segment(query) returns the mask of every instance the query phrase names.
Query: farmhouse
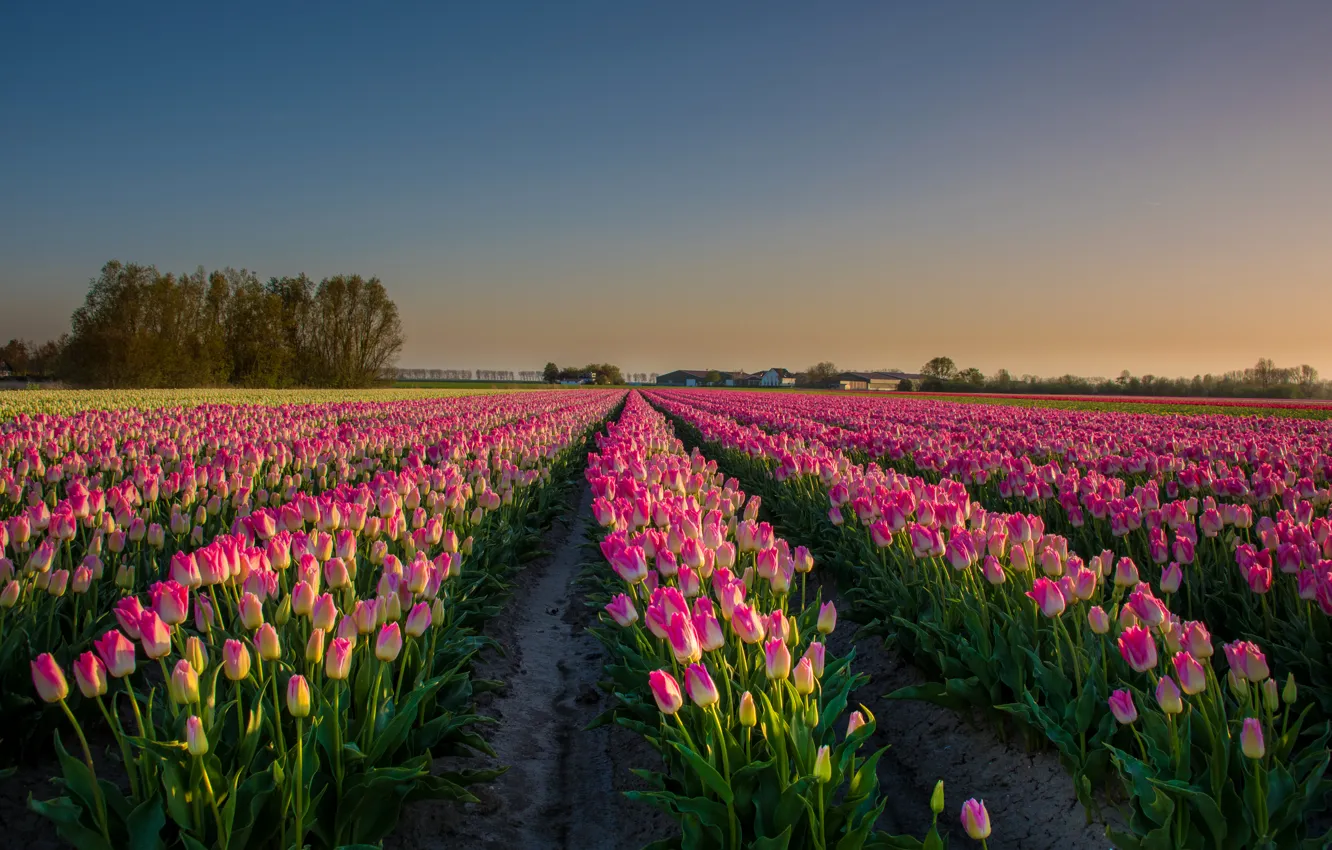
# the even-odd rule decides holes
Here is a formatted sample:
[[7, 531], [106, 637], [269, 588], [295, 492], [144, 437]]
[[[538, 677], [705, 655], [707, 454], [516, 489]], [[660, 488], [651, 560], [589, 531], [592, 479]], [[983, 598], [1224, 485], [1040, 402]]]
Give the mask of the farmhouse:
[[743, 371], [689, 370], [677, 370], [672, 372], [658, 375], [656, 383], [660, 386], [681, 386], [688, 387], [709, 385], [708, 376], [714, 371], [721, 376], [721, 385], [728, 386], [739, 386], [758, 385], [749, 383], [750, 379], [754, 377]]
[[902, 380], [909, 381], [913, 387], [918, 385], [923, 379], [923, 375], [897, 372], [843, 372], [838, 377], [838, 382], [841, 389], [851, 390], [897, 391]]
[[783, 387], [794, 386], [796, 382], [796, 374], [789, 371], [783, 368], [771, 368], [757, 374], [760, 381], [755, 385], [769, 387]]

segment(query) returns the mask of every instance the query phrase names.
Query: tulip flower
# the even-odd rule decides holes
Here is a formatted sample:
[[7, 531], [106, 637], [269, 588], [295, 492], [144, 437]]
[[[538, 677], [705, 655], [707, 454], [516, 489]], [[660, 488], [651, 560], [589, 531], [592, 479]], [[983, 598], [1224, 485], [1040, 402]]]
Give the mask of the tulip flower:
[[686, 668], [685, 675], [685, 684], [687, 692], [691, 700], [700, 707], [707, 708], [717, 703], [719, 699], [719, 693], [705, 666], [700, 663], [693, 663]]
[[826, 656], [826, 648], [824, 643], [813, 642], [808, 647], [803, 657], [809, 660], [813, 673], [816, 678], [822, 678], [824, 673]]
[[200, 757], [206, 755], [209, 749], [209, 743], [205, 734], [202, 721], [198, 716], [192, 715], [186, 720], [186, 738], [187, 750], [191, 755]]
[[223, 670], [228, 679], [234, 682], [245, 679], [250, 672], [251, 661], [248, 647], [243, 642], [229, 638], [224, 644], [223, 653]]
[[105, 694], [108, 686], [107, 679], [107, 668], [94, 652], [89, 651], [83, 653], [73, 664], [76, 683], [85, 698], [92, 699]]
[[309, 687], [304, 676], [294, 675], [288, 680], [286, 704], [289, 713], [296, 718], [304, 718], [310, 714], [311, 706], [311, 696]]
[[138, 621], [138, 628], [140, 635], [140, 640], [147, 656], [152, 659], [162, 659], [170, 652], [170, 628], [153, 609], [149, 609], [142, 612]]
[[1157, 701], [1163, 712], [1169, 715], [1179, 714], [1184, 710], [1179, 688], [1169, 675], [1159, 678], [1155, 694]]
[[828, 635], [834, 631], [837, 623], [837, 613], [835, 605], [832, 601], [828, 601], [820, 606], [817, 622], [817, 629], [820, 634]]
[[1035, 580], [1032, 591], [1027, 592], [1026, 595], [1035, 601], [1043, 615], [1052, 619], [1060, 616], [1064, 612], [1066, 601], [1057, 583], [1048, 578], [1042, 577]]
[[1129, 725], [1135, 722], [1138, 715], [1131, 692], [1121, 689], [1113, 692], [1108, 701], [1109, 708], [1116, 721], [1123, 725]]
[[63, 672], [52, 656], [48, 653], [44, 653], [30, 663], [33, 681], [39, 695], [45, 702], [52, 703], [63, 701], [68, 694], [68, 686]]
[[639, 616], [631, 598], [627, 594], [621, 593], [614, 597], [610, 603], [605, 606], [605, 610], [620, 627], [629, 627], [639, 620]]
[[109, 675], [114, 678], [123, 678], [133, 673], [136, 668], [134, 644], [119, 631], [113, 629], [94, 641], [94, 648], [103, 662]]
[[863, 713], [857, 710], [852, 712], [848, 720], [846, 731], [846, 736], [849, 737], [865, 725], [866, 721]]
[[831, 779], [831, 769], [830, 746], [826, 744], [818, 748], [813, 769], [813, 777], [820, 783], [828, 783]]
[[746, 691], [741, 696], [739, 707], [739, 720], [741, 725], [747, 728], [755, 726], [757, 721], [756, 707], [752, 696], [750, 692]]
[[1192, 695], [1202, 692], [1206, 687], [1206, 677], [1204, 668], [1188, 651], [1184, 650], [1176, 653], [1171, 659], [1181, 688], [1185, 694]]
[[668, 672], [660, 669], [652, 671], [649, 675], [649, 685], [659, 709], [663, 714], [674, 715], [683, 705], [683, 698], [677, 680]]
[[1128, 665], [1137, 672], [1146, 672], [1155, 668], [1157, 661], [1157, 653], [1154, 640], [1148, 630], [1139, 626], [1134, 626], [1124, 630], [1118, 640], [1118, 644], [1121, 654]]
[[402, 649], [403, 641], [400, 629], [396, 622], [383, 626], [378, 635], [375, 646], [375, 655], [381, 662], [390, 663], [396, 660]]
[[974, 840], [984, 841], [991, 833], [991, 826], [989, 816], [983, 801], [972, 798], [963, 803], [961, 814], [961, 823], [967, 835]]
[[329, 646], [325, 658], [325, 673], [329, 679], [341, 681], [348, 677], [354, 644], [345, 637], [335, 637]]
[[769, 680], [785, 680], [790, 675], [792, 660], [791, 655], [784, 641], [776, 638], [767, 642], [764, 647], [766, 673]]
[[262, 603], [254, 593], [246, 592], [242, 597], [238, 606], [238, 614], [242, 625], [246, 630], [253, 631], [259, 628], [264, 623]]
[[1257, 718], [1250, 717], [1244, 720], [1240, 735], [1241, 750], [1246, 757], [1253, 760], [1262, 759], [1265, 754], [1265, 745], [1262, 724]]
[[280, 641], [277, 631], [271, 623], [264, 623], [259, 626], [254, 638], [256, 649], [261, 660], [268, 661], [274, 661], [280, 658], [282, 653]]
[[793, 678], [796, 691], [802, 695], [809, 695], [815, 690], [816, 682], [812, 664], [808, 657], [802, 657], [795, 666]]

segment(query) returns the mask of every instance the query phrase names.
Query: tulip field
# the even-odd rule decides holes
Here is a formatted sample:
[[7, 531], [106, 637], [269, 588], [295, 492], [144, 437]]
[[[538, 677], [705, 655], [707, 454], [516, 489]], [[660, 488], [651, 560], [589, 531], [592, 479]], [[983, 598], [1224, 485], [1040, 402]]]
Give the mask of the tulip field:
[[[0, 775], [48, 760], [58, 794], [28, 804], [66, 844], [80, 848], [329, 848], [380, 845], [411, 806], [445, 800], [462, 812], [504, 768], [467, 765], [492, 752], [485, 726], [523, 722], [521, 711], [488, 718], [478, 698], [504, 685], [478, 678], [473, 667], [520, 571], [540, 568], [539, 540], [579, 488], [589, 489], [591, 518], [579, 584], [585, 625], [600, 645], [600, 713], [589, 727], [618, 730], [638, 741], [628, 804], [664, 813], [672, 827], [649, 848], [840, 850], [1002, 845], [1017, 813], [988, 808], [968, 776], [937, 775], [918, 836], [885, 828], [895, 788], [874, 735], [905, 699], [937, 706], [1062, 763], [1070, 790], [1115, 848], [1317, 848], [1332, 845], [1328, 816], [1332, 659], [1332, 424], [1320, 419], [1042, 408], [893, 396], [650, 388], [436, 394], [412, 390], [346, 392], [15, 393], [0, 405]], [[877, 638], [870, 650], [904, 657], [924, 679], [886, 694], [863, 670], [865, 643], [848, 649], [847, 629]]]

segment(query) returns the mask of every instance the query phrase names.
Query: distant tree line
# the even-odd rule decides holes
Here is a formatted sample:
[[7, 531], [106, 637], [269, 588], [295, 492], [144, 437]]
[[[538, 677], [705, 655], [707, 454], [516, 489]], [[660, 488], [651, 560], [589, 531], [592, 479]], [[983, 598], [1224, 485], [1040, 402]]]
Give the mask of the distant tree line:
[[398, 310], [379, 279], [343, 274], [316, 282], [304, 275], [261, 280], [252, 272], [227, 268], [209, 273], [200, 267], [192, 274], [161, 273], [156, 267], [110, 261], [91, 282], [83, 305], [73, 313], [70, 333], [36, 348], [14, 339], [1, 356], [14, 372], [34, 377], [58, 378], [77, 385], [118, 388], [236, 385], [254, 387], [308, 386], [359, 387], [377, 383], [401, 350], [403, 339]]
[[925, 378], [920, 389], [928, 391], [1016, 393], [1084, 395], [1116, 395], [1281, 398], [1295, 399], [1332, 398], [1332, 382], [1320, 381], [1318, 370], [1306, 364], [1295, 367], [1279, 367], [1270, 359], [1260, 358], [1253, 367], [1221, 373], [1169, 378], [1146, 374], [1137, 377], [1126, 370], [1114, 378], [1084, 377], [1068, 374], [1057, 377], [1042, 377], [1030, 374], [1015, 377], [1005, 368], [988, 377], [975, 367], [959, 370], [949, 357], [935, 357], [920, 368]]
[[618, 366], [606, 363], [592, 363], [582, 367], [561, 367], [553, 362], [548, 362], [542, 372], [542, 381], [553, 384], [568, 381], [586, 382], [601, 385], [617, 385], [626, 383]]

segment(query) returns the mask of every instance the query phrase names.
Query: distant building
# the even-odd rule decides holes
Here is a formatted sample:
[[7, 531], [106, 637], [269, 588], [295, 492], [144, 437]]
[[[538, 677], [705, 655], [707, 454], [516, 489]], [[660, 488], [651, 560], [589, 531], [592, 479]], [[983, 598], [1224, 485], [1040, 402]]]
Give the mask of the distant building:
[[3, 361], [0, 361], [0, 378], [7, 378], [12, 375], [12, 371], [7, 363]]
[[779, 387], [794, 386], [796, 383], [796, 374], [789, 371], [783, 368], [770, 368], [761, 373], [758, 373], [759, 381], [757, 385], [767, 387]]
[[906, 379], [914, 388], [923, 380], [923, 376], [918, 374], [894, 372], [843, 372], [838, 377], [838, 382], [841, 389], [846, 390], [897, 391], [901, 382]]
[[721, 376], [721, 385], [728, 386], [744, 386], [757, 385], [748, 383], [753, 376], [741, 371], [699, 370], [677, 370], [672, 372], [664, 373], [657, 376], [656, 384], [660, 386], [679, 386], [688, 387], [709, 385], [708, 376], [714, 371]]

